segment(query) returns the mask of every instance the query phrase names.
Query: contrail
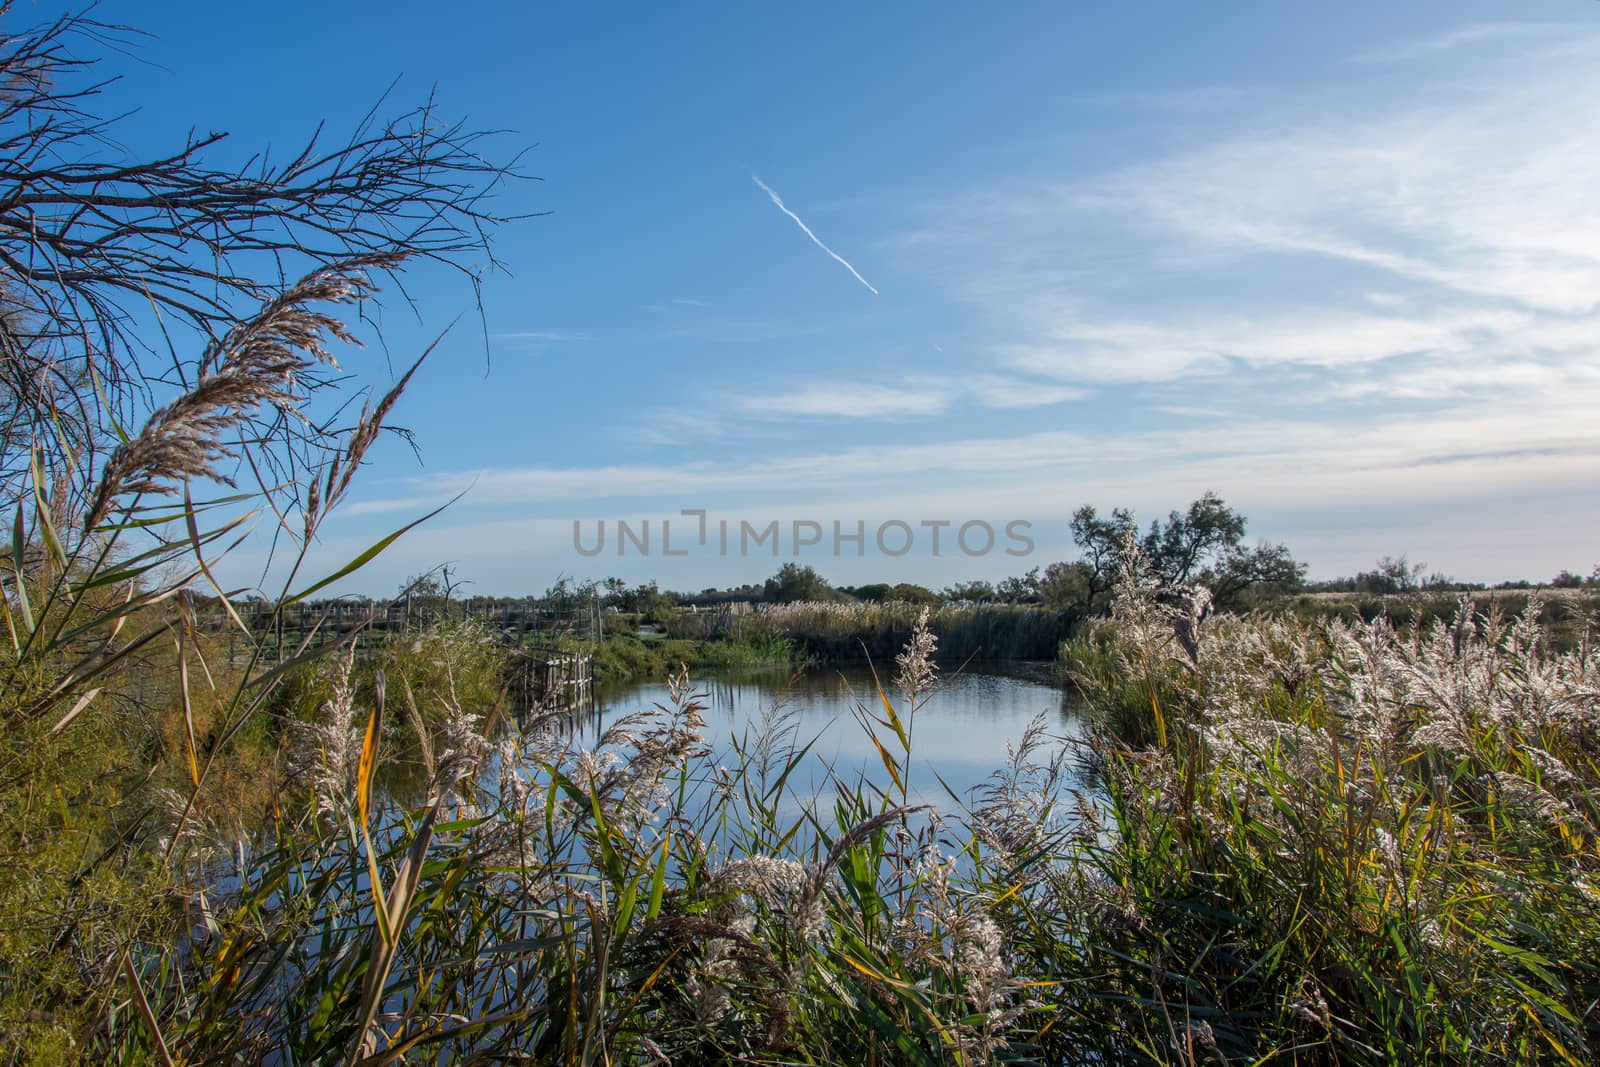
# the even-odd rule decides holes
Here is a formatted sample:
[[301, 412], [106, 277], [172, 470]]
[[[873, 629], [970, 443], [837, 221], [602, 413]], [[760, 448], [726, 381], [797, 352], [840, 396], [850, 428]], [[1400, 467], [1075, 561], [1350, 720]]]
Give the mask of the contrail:
[[879, 295], [879, 291], [868, 282], [850, 263], [819, 239], [797, 214], [787, 208], [780, 196], [757, 176], [752, 174], [753, 180], [770, 198], [780, 210], [794, 221], [815, 244], [848, 270], [859, 282], [875, 295]]

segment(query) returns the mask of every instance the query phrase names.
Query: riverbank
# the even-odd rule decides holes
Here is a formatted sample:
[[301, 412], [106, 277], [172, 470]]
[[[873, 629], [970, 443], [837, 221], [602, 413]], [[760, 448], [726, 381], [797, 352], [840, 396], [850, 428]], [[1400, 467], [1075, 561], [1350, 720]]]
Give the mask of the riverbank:
[[938, 660], [947, 667], [966, 662], [1038, 662], [1056, 659], [1060, 645], [1074, 632], [1078, 621], [1068, 613], [1021, 605], [946, 605], [929, 608], [905, 603], [804, 602], [773, 606], [732, 618], [708, 636], [674, 636], [705, 633], [698, 616], [684, 616], [696, 625], [677, 624], [670, 617], [657, 626], [629, 616], [611, 616], [601, 639], [563, 638], [562, 646], [593, 656], [597, 679], [609, 683], [657, 679], [681, 665], [698, 670], [826, 664], [892, 663], [925, 613], [929, 629], [938, 640]]

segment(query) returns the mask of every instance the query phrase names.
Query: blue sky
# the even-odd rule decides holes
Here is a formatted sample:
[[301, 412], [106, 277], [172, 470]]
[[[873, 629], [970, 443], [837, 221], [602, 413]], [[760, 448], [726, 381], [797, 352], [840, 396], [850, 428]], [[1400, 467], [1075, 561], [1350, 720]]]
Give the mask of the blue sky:
[[[827, 543], [803, 556], [835, 581], [991, 579], [1072, 555], [1066, 520], [1081, 502], [1157, 515], [1213, 488], [1250, 517], [1250, 536], [1286, 541], [1317, 577], [1343, 574], [1402, 551], [1458, 578], [1538, 577], [1600, 563], [1600, 54], [1600, 4], [1509, 5], [1452, 3], [1305, 5], [634, 5], [279, 3], [267, 18], [242, 5], [105, 4], [100, 15], [151, 31], [110, 98], [138, 109], [123, 132], [134, 151], [169, 144], [189, 128], [231, 130], [240, 150], [293, 144], [319, 121], [346, 130], [396, 78], [395, 111], [435, 89], [442, 112], [493, 129], [539, 180], [506, 191], [505, 211], [549, 213], [504, 229], [496, 253], [511, 269], [484, 286], [489, 353], [466, 286], [423, 270], [412, 281], [422, 320], [391, 301], [384, 336], [397, 361], [462, 315], [397, 412], [417, 432], [423, 463], [395, 441], [383, 446], [313, 561], [327, 568], [460, 490], [467, 495], [344, 588], [386, 594], [407, 575], [450, 560], [478, 592], [537, 593], [559, 576], [652, 578], [673, 589], [759, 580], [778, 566], [769, 554], [660, 556], [659, 525], [697, 507], [730, 521], [866, 524], [869, 550], [835, 559]], [[1032, 556], [932, 554], [923, 521], [1031, 522]], [[574, 519], [591, 539], [597, 520], [651, 520], [656, 551], [584, 558], [573, 550]], [[871, 530], [896, 519], [919, 534], [913, 551], [888, 559], [870, 548]], [[372, 349], [346, 363], [381, 386], [389, 367]], [[257, 556], [233, 561], [242, 581]]]

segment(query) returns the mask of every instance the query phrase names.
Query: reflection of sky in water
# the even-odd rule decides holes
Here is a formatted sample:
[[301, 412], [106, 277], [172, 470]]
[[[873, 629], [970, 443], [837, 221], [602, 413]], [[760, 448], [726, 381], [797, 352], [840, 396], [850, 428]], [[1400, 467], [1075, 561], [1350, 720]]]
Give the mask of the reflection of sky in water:
[[[882, 714], [871, 671], [863, 667], [813, 668], [798, 676], [760, 673], [695, 679], [695, 689], [705, 707], [706, 737], [725, 763], [731, 737], [753, 730], [775, 703], [790, 715], [799, 745], [817, 737], [804, 766], [793, 775], [793, 792], [826, 800], [827, 764], [848, 784], [864, 771], [872, 781], [887, 786], [890, 782], [874, 747], [851, 711], [859, 701]], [[912, 759], [909, 782], [914, 801], [931, 802], [948, 811], [952, 806], [938, 778], [964, 798], [1008, 760], [1007, 744], [1016, 742], [1034, 716], [1044, 713], [1047, 732], [1053, 736], [1078, 736], [1077, 709], [1059, 688], [1021, 677], [972, 669], [942, 678], [940, 686], [925, 700], [912, 725]], [[665, 684], [644, 684], [601, 692], [598, 724], [585, 729], [584, 743], [592, 744], [598, 730], [621, 716], [669, 702]], [[898, 714], [905, 715], [904, 700], [885, 678], [885, 686]], [[880, 737], [898, 759], [891, 731], [884, 729]]]

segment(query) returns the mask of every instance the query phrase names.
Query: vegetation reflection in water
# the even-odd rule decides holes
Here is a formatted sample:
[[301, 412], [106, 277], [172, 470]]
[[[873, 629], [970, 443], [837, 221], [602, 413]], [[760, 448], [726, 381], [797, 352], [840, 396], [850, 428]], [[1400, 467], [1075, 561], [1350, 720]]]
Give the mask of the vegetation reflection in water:
[[[878, 703], [878, 683], [889, 684], [889, 671], [864, 665], [815, 666], [799, 671], [723, 671], [690, 678], [704, 708], [705, 736], [723, 762], [733, 763], [735, 740], [753, 735], [777, 719], [802, 746], [811, 742], [806, 761], [792, 778], [792, 803], [818, 802], [825, 808], [831, 802], [830, 775], [837, 773], [850, 781], [862, 773], [882, 788], [891, 785], [870, 735], [857, 723], [858, 708]], [[1019, 665], [975, 664], [947, 674], [917, 713], [915, 727], [916, 751], [906, 778], [912, 802], [946, 806], [952, 801], [946, 787], [964, 801], [1000, 767], [1032, 721], [1043, 714], [1049, 732], [1067, 738], [1079, 737], [1081, 706], [1073, 694]], [[670, 690], [665, 681], [603, 688], [580, 726], [592, 740], [617, 719], [670, 703]]]

